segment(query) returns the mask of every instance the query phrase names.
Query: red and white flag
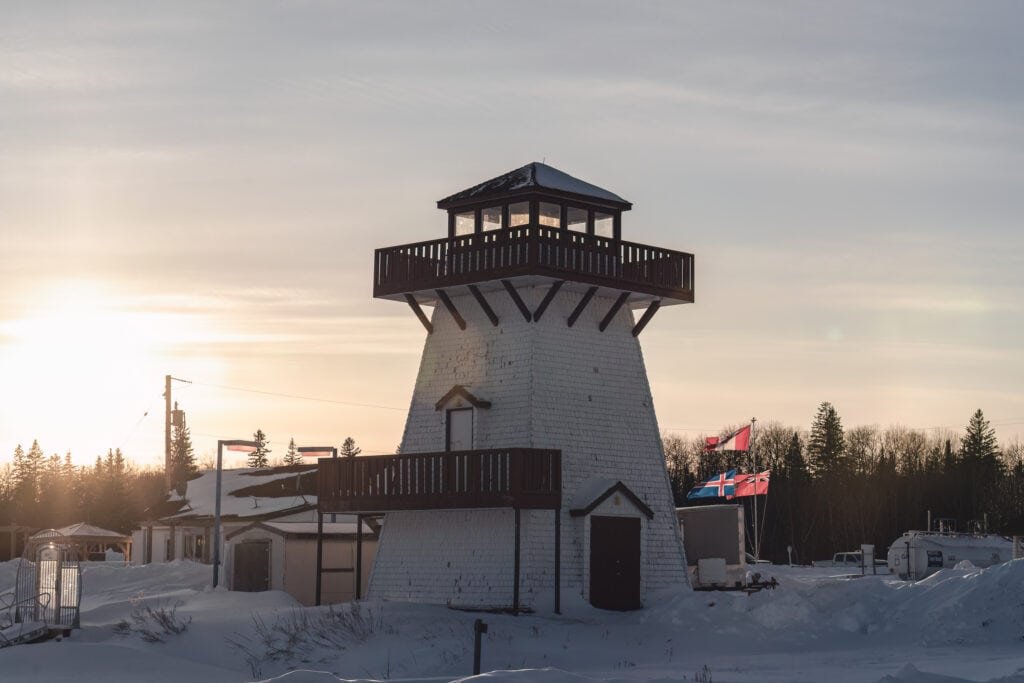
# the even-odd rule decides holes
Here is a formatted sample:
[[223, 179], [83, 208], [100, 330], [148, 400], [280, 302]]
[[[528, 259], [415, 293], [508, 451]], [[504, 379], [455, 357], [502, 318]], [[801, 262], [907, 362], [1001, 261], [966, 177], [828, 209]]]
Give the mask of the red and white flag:
[[727, 436], [712, 442], [715, 437], [711, 437], [707, 439], [707, 443], [706, 450], [721, 451], [747, 451], [749, 446], [751, 427], [748, 425]]
[[770, 477], [770, 470], [754, 474], [739, 474], [735, 475], [735, 490], [734, 497], [741, 497], [767, 494]]

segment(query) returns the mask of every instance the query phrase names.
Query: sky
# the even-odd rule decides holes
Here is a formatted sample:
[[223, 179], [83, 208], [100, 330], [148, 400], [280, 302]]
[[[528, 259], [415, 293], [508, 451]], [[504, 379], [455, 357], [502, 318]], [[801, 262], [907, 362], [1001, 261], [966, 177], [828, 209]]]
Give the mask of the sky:
[[85, 463], [115, 447], [143, 466], [163, 462], [163, 376], [178, 377], [171, 393], [185, 411], [199, 459], [211, 456], [217, 438], [248, 438], [261, 427], [279, 457], [292, 437], [298, 445], [336, 445], [351, 435], [367, 454], [392, 452], [399, 443], [425, 333], [406, 305], [371, 298], [372, 249], [445, 236], [446, 220], [435, 200], [530, 162], [540, 160], [634, 202], [623, 222], [623, 238], [696, 254], [696, 304], [663, 309], [641, 336], [660, 426], [689, 438], [755, 417], [807, 429], [820, 402], [832, 401], [845, 424], [960, 430], [980, 407], [1005, 444], [1024, 434], [1024, 173], [1024, 42], [1018, 40], [1024, 9], [1019, 3], [497, 2], [16, 2], [0, 0], [0, 462], [38, 438], [41, 448]]

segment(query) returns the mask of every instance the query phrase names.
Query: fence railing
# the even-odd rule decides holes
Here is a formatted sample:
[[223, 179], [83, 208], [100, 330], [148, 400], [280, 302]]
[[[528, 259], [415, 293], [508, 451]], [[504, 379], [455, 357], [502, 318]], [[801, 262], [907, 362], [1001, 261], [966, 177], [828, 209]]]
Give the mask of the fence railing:
[[318, 504], [320, 512], [344, 512], [495, 507], [555, 509], [561, 506], [561, 452], [556, 450], [514, 448], [320, 459], [318, 478], [319, 491]]
[[542, 226], [528, 225], [508, 229], [378, 249], [375, 253], [374, 296], [385, 296], [527, 274], [538, 274], [692, 301], [694, 284], [693, 255], [667, 249]]

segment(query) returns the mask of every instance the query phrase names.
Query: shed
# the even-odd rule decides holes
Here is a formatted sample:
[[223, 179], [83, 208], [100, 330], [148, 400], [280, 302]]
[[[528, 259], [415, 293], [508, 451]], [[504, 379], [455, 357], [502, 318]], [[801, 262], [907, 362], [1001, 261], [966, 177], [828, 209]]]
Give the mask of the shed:
[[[316, 604], [315, 576], [316, 570], [317, 522], [257, 521], [227, 534], [225, 538], [225, 573], [229, 589], [239, 591], [283, 590], [307, 607]], [[335, 522], [325, 521], [323, 525], [323, 566], [321, 603], [328, 604], [352, 600], [365, 593], [377, 545], [377, 527], [366, 519], [358, 520], [355, 515], [338, 515]], [[361, 551], [357, 546], [358, 524], [362, 525]]]

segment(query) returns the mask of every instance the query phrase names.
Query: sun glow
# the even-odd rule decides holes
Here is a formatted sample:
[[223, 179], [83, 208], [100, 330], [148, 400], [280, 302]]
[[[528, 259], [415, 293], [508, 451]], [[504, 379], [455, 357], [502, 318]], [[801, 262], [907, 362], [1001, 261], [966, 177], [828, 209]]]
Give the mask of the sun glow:
[[[200, 336], [203, 319], [193, 314], [156, 310], [143, 299], [120, 293], [95, 282], [63, 282], [32, 298], [25, 316], [0, 322], [0, 448], [0, 460], [10, 459], [15, 443], [27, 448], [36, 437], [46, 453], [71, 451], [76, 462], [86, 463], [109, 448], [126, 447], [145, 410], [158, 407], [162, 376], [169, 372], [175, 348]], [[158, 409], [145, 424], [144, 434], [163, 429]], [[133, 444], [139, 449], [160, 451], [163, 439]], [[150, 453], [128, 454], [147, 457]]]

